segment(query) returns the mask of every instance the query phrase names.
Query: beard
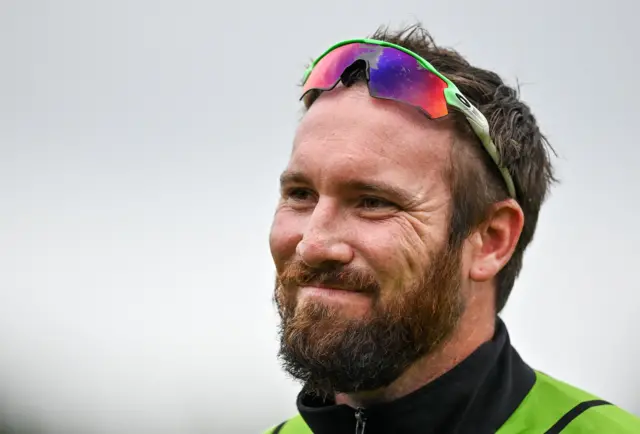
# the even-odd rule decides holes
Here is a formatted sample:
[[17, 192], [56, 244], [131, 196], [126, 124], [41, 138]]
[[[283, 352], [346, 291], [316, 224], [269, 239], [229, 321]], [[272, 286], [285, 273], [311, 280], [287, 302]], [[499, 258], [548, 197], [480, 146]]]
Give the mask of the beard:
[[[464, 310], [464, 304], [460, 290], [461, 248], [454, 248], [447, 242], [434, 256], [420, 278], [410, 284], [383, 289], [374, 276], [369, 272], [334, 265], [322, 268], [312, 268], [301, 262], [290, 262], [277, 277], [274, 297], [281, 320], [279, 332], [280, 338], [279, 357], [286, 372], [303, 383], [307, 392], [323, 395], [377, 390], [391, 384], [415, 362], [434, 351], [454, 330]], [[371, 308], [366, 316], [358, 318], [349, 317], [337, 307], [311, 301], [298, 305], [297, 294], [300, 287], [316, 284], [335, 285], [361, 291], [371, 297]]]

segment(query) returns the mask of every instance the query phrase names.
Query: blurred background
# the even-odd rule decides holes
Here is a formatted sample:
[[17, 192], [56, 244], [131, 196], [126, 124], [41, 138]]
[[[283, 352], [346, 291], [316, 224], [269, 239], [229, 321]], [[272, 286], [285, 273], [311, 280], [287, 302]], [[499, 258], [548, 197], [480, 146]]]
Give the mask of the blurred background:
[[286, 0], [242, 2], [142, 0], [0, 0], [0, 420], [35, 432], [75, 434], [150, 433], [258, 433], [292, 415], [299, 386], [282, 374], [277, 361], [276, 315], [271, 300], [274, 272], [266, 241], [278, 192], [278, 176], [286, 163], [295, 127], [301, 115], [297, 85], [307, 62], [337, 40], [368, 35], [382, 24], [398, 27], [421, 20], [441, 45], [455, 47], [473, 63], [495, 70], [513, 85], [517, 80], [559, 156], [556, 162], [561, 181], [543, 209], [537, 234], [504, 316], [516, 347], [531, 365], [640, 414], [640, 287], [636, 273], [640, 258], [638, 144], [638, 1], [624, 0], [574, 2], [567, 0], [350, 1], [296, 2]]

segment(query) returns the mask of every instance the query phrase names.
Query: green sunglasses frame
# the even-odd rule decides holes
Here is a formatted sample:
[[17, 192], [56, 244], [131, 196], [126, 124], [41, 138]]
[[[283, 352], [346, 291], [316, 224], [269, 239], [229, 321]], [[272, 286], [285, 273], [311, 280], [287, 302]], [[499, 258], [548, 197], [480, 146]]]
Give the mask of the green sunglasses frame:
[[306, 82], [316, 65], [329, 53], [339, 47], [350, 44], [356, 43], [374, 45], [391, 48], [401, 51], [413, 57], [420, 65], [434, 74], [444, 81], [448, 85], [444, 91], [444, 95], [447, 105], [463, 113], [466, 118], [485, 149], [500, 171], [505, 182], [509, 194], [512, 198], [516, 199], [516, 192], [513, 179], [506, 167], [502, 165], [501, 159], [498, 151], [490, 135], [489, 125], [486, 118], [462, 93], [453, 82], [439, 72], [427, 61], [417, 54], [399, 45], [379, 40], [363, 38], [364, 39], [351, 39], [342, 41], [333, 45], [317, 58], [313, 62], [305, 71], [303, 78], [303, 84]]

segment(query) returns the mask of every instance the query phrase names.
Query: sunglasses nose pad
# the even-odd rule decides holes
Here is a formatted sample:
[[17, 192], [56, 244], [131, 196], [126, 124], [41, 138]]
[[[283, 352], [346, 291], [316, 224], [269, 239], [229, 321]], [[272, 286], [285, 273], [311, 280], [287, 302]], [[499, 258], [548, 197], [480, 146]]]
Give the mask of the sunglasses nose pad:
[[369, 82], [369, 69], [368, 65], [366, 61], [362, 59], [359, 59], [355, 61], [344, 70], [340, 77], [340, 80], [345, 87], [349, 87], [358, 81], [362, 81]]

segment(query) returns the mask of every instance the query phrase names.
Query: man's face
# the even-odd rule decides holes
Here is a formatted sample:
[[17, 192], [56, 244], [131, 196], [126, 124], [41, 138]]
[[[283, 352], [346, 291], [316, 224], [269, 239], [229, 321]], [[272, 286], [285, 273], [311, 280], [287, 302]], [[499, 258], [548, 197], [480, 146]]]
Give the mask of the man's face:
[[281, 195], [270, 234], [270, 247], [277, 271], [275, 297], [281, 317], [281, 358], [287, 371], [316, 391], [331, 393], [373, 390], [390, 384], [411, 364], [431, 351], [455, 328], [464, 308], [460, 288], [462, 272], [461, 248], [449, 245], [450, 192], [446, 179], [453, 133], [449, 124], [430, 121], [416, 110], [398, 103], [370, 98], [365, 86], [338, 89], [322, 94], [305, 115], [296, 134], [292, 155], [282, 178]]

